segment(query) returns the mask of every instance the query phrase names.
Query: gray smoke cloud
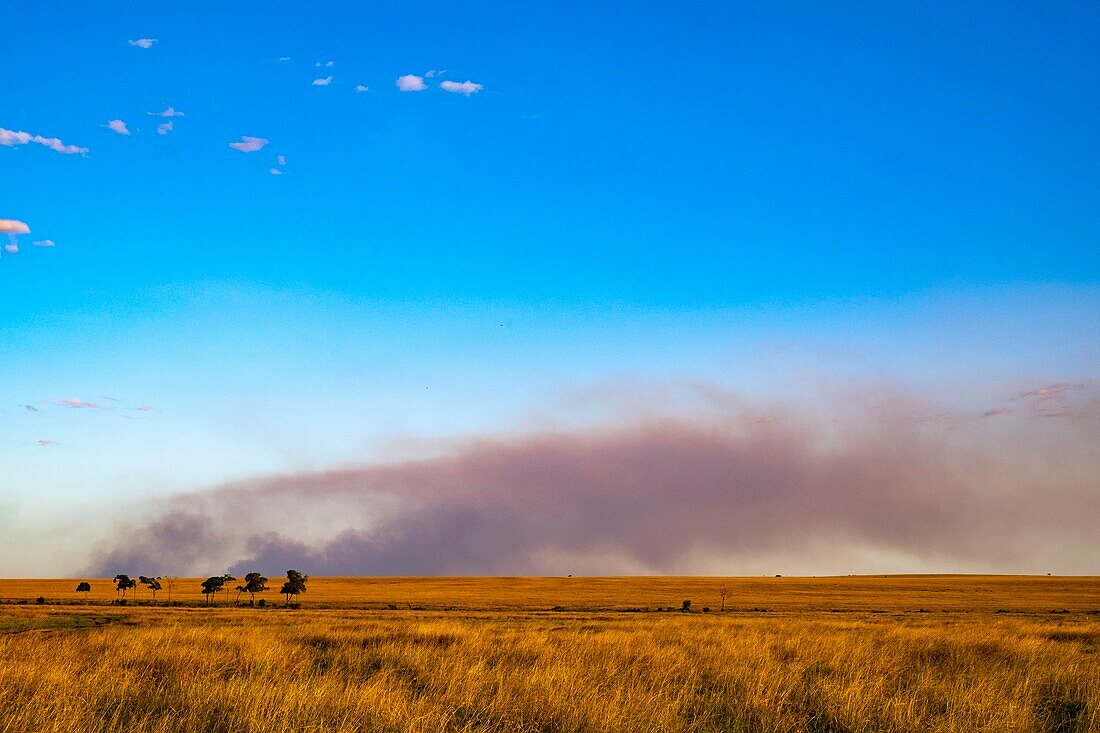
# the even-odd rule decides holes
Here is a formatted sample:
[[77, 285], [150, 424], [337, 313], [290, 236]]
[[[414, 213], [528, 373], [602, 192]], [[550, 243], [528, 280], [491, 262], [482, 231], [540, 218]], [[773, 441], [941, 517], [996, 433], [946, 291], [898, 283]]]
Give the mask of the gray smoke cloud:
[[439, 457], [327, 471], [265, 477], [181, 496], [126, 523], [113, 541], [98, 548], [84, 574], [98, 576], [148, 571], [187, 575], [256, 570], [277, 574], [292, 566], [313, 575], [417, 575], [747, 572], [766, 562], [807, 573], [915, 570], [1096, 573], [1095, 519], [1100, 515], [1100, 409], [1094, 396], [1052, 411], [1048, 402], [1023, 403], [995, 417], [949, 413], [931, 401], [908, 398], [834, 411], [829, 419], [802, 418], [796, 409], [762, 411], [735, 398], [707, 415], [643, 416], [600, 428], [473, 441]]

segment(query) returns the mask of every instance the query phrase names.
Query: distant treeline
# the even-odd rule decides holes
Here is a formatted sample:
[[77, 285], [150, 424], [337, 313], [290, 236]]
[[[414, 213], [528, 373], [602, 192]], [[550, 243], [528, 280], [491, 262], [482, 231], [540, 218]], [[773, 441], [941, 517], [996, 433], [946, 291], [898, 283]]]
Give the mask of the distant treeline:
[[[212, 576], [202, 582], [199, 591], [205, 598], [207, 605], [211, 605], [219, 594], [225, 592], [227, 602], [232, 589], [236, 591], [234, 605], [238, 604], [243, 594], [248, 594], [250, 606], [256, 603], [256, 596], [271, 589], [267, 584], [270, 579], [257, 572], [250, 572], [245, 575], [242, 583], [230, 589], [229, 584], [237, 580], [234, 576], [227, 574]], [[155, 603], [159, 592], [167, 586], [168, 602], [172, 603], [173, 578], [166, 576], [139, 576], [135, 579], [126, 574], [118, 574], [113, 579], [118, 601], [125, 601], [127, 592], [137, 588], [139, 584], [150, 592]], [[292, 569], [286, 572], [287, 577], [279, 592], [285, 599], [285, 605], [289, 605], [300, 594], [306, 592], [309, 576]], [[93, 589], [88, 581], [81, 581], [76, 588], [76, 592], [87, 593]]]

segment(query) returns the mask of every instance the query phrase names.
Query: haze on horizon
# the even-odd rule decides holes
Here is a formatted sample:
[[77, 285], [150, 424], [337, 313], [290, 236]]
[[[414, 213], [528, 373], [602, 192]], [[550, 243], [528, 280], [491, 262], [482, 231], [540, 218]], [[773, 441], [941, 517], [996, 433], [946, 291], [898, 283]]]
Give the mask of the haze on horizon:
[[272, 575], [294, 566], [313, 574], [833, 574], [875, 572], [1099, 573], [1100, 481], [1100, 8], [1094, 3], [887, 7], [872, 3], [816, 3], [584, 4], [533, 9], [471, 3], [263, 5], [195, 10], [68, 3], [20, 8], [0, 75], [0, 577], [209, 573], [257, 567]]

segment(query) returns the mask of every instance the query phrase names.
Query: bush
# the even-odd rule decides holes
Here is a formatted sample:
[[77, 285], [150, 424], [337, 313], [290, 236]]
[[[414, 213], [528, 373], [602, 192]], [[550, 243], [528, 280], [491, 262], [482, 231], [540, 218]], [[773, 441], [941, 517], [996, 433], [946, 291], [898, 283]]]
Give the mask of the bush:
[[686, 612], [691, 612], [692, 600], [684, 600], [681, 607], [681, 611]]
[[258, 607], [263, 608], [266, 606], [266, 599], [259, 599], [257, 603]]
[[44, 604], [45, 602], [45, 598], [41, 596], [40, 596], [36, 598], [36, 603], [39, 604]]

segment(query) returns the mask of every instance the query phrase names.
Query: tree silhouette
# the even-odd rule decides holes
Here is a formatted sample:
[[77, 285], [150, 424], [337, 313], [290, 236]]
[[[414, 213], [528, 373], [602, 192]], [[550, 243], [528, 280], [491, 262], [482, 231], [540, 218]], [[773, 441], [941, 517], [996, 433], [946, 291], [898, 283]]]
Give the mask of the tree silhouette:
[[295, 570], [287, 570], [287, 580], [283, 585], [280, 591], [285, 597], [286, 601], [285, 605], [289, 605], [292, 597], [296, 598], [301, 593], [306, 592], [306, 582], [310, 579]]
[[124, 600], [128, 589], [136, 588], [137, 582], [124, 574], [120, 574], [115, 576], [113, 580], [116, 584], [116, 598], [120, 591]]
[[86, 594], [92, 590], [89, 582], [85, 581], [81, 581], [76, 588], [76, 592]]
[[156, 592], [162, 589], [159, 576], [151, 578], [144, 576], [139, 576], [140, 583], [147, 586], [151, 592], [154, 604], [156, 603]]
[[[228, 583], [236, 580], [236, 578], [229, 574], [225, 574], [222, 576], [223, 584]], [[230, 587], [225, 587], [226, 599], [228, 603]]]
[[723, 584], [718, 587], [718, 593], [720, 597], [721, 601], [721, 608], [720, 610], [724, 612], [726, 605], [726, 600], [730, 593], [730, 589], [729, 586]]
[[250, 605], [254, 605], [255, 599], [255, 594], [267, 591], [269, 588], [266, 584], [269, 579], [256, 572], [251, 572], [246, 574], [243, 584], [236, 587], [238, 594], [235, 600], [235, 606], [242, 592], [250, 594]]
[[201, 590], [206, 598], [206, 605], [210, 605], [214, 597], [217, 593], [222, 591], [225, 584], [225, 580], [224, 576], [212, 576], [201, 583]]

